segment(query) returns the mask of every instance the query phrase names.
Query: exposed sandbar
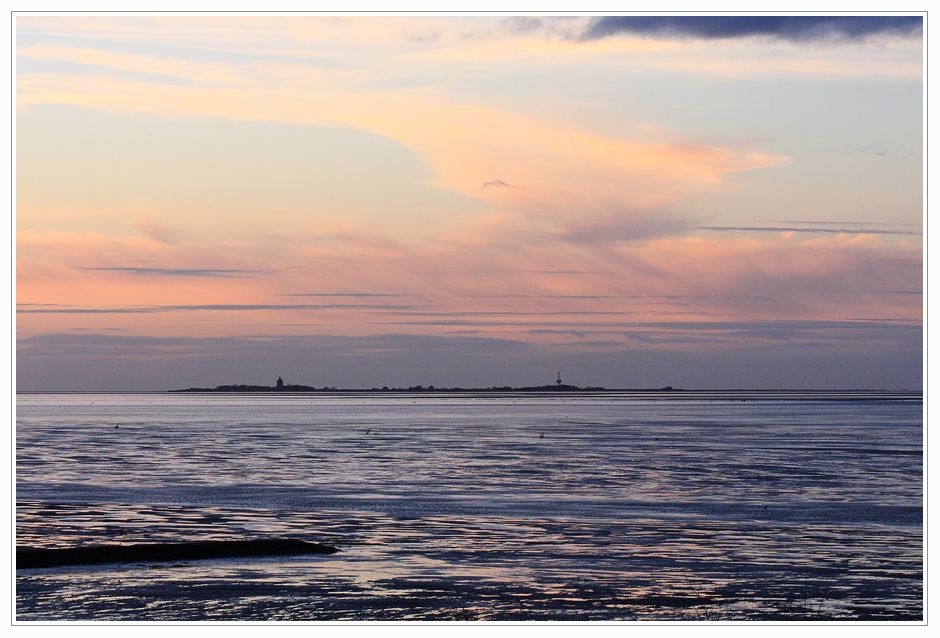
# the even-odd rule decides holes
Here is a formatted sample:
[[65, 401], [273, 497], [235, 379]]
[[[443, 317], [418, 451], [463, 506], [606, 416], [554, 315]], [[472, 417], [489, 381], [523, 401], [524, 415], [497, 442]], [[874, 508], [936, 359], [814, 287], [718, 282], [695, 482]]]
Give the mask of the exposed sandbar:
[[48, 549], [18, 548], [16, 554], [16, 568], [21, 569], [81, 565], [140, 562], [144, 561], [159, 562], [240, 557], [254, 557], [317, 554], [330, 554], [341, 551], [332, 546], [292, 539], [262, 539], [242, 541], [217, 541], [95, 546]]

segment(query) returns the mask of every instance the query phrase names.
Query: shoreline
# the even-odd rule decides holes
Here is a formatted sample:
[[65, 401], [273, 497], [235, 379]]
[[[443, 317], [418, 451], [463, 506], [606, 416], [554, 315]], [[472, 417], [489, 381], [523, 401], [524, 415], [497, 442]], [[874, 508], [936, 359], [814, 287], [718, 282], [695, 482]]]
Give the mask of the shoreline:
[[524, 388], [441, 388], [417, 390], [413, 389], [353, 389], [315, 388], [299, 390], [262, 389], [223, 390], [207, 388], [194, 388], [178, 390], [16, 390], [17, 397], [40, 396], [142, 396], [217, 396], [274, 398], [329, 397], [399, 398], [408, 397], [444, 398], [461, 396], [486, 398], [515, 397], [540, 398], [602, 398], [621, 399], [733, 401], [785, 401], [792, 400], [845, 401], [882, 401], [886, 400], [923, 401], [923, 390], [871, 390], [861, 389], [839, 390], [811, 390], [789, 389], [758, 390], [750, 389], [718, 390], [609, 389], [543, 390]]

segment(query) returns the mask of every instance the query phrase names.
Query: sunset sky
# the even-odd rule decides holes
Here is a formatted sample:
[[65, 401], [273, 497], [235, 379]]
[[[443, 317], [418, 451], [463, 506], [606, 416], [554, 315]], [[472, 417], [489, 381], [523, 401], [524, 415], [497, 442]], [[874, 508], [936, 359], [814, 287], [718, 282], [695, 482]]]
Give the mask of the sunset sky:
[[16, 23], [16, 273], [17, 390], [143, 390], [275, 381], [346, 387], [551, 384], [558, 369], [566, 383], [612, 387], [920, 389], [922, 384], [923, 48], [920, 16], [768, 17], [417, 17], [239, 16], [169, 17], [17, 16]]

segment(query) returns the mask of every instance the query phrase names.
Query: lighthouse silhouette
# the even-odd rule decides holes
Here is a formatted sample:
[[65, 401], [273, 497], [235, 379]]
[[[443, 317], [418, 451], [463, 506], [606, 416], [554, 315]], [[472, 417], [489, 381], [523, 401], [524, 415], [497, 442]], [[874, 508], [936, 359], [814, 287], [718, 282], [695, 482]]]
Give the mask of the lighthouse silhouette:
[[555, 382], [559, 387], [562, 383], [562, 380], [560, 376], [560, 369], [557, 373], [557, 377]]

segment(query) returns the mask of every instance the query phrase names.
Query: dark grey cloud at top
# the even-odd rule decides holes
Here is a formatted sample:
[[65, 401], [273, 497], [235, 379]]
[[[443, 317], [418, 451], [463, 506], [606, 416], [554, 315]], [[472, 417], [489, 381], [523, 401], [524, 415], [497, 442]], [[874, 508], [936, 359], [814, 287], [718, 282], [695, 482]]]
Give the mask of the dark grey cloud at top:
[[877, 36], [897, 36], [906, 37], [919, 36], [922, 32], [922, 16], [771, 16], [764, 15], [748, 16], [709, 16], [611, 16], [601, 17], [591, 23], [582, 36], [582, 40], [593, 40], [622, 33], [663, 38], [673, 37], [695, 39], [724, 39], [761, 37], [792, 41], [847, 40], [860, 41]]

